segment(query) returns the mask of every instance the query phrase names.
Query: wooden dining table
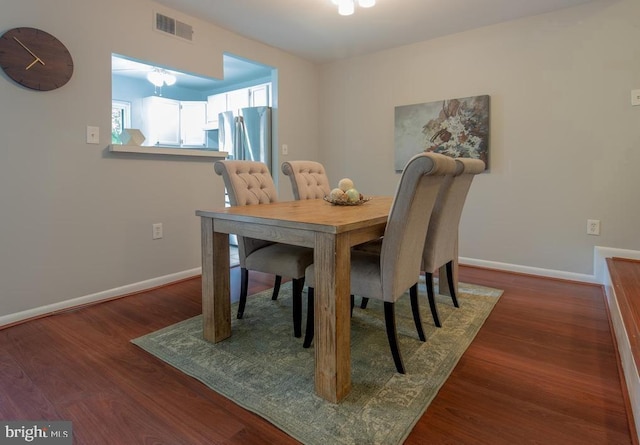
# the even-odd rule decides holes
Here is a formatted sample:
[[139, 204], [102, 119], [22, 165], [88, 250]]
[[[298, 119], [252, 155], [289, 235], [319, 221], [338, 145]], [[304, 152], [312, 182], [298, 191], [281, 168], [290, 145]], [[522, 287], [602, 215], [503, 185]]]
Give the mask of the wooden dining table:
[[383, 236], [393, 197], [374, 196], [369, 201], [357, 206], [338, 206], [320, 199], [281, 202], [196, 211], [196, 215], [201, 217], [203, 334], [206, 340], [216, 343], [231, 337], [231, 322], [229, 234], [233, 234], [266, 240], [313, 248], [315, 269], [314, 344], [315, 350], [315, 391], [317, 395], [333, 403], [340, 402], [351, 390], [350, 325], [350, 255], [351, 247]]

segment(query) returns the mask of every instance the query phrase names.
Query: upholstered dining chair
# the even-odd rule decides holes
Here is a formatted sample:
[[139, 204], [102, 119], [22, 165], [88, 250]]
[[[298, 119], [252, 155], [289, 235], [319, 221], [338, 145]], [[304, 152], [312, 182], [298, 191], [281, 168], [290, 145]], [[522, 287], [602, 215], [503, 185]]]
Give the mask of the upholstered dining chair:
[[[456, 166], [455, 171], [444, 179], [430, 219], [424, 246], [423, 259], [421, 270], [425, 272], [425, 280], [430, 308], [435, 326], [442, 327], [437, 310], [433, 284], [433, 273], [444, 266], [450, 294], [454, 307], [459, 307], [456, 294], [457, 284], [457, 277], [454, 273], [454, 263], [458, 255], [458, 231], [464, 204], [474, 177], [485, 170], [485, 164], [482, 160], [467, 158], [455, 158]], [[371, 252], [379, 252], [381, 247], [381, 241], [376, 241], [356, 247], [360, 250]], [[363, 298], [361, 307], [366, 308], [368, 299]], [[417, 293], [417, 283], [411, 291]], [[440, 285], [446, 281], [441, 279]]]
[[[404, 373], [405, 369], [399, 348], [395, 322], [395, 302], [418, 281], [420, 270], [424, 242], [431, 213], [445, 175], [453, 173], [456, 164], [452, 158], [434, 153], [421, 153], [411, 158], [405, 167], [400, 178], [388, 218], [379, 254], [352, 250], [351, 261], [350, 289], [352, 294], [378, 299], [384, 302], [386, 333], [396, 368], [399, 373]], [[307, 325], [304, 346], [309, 348], [314, 334], [314, 264], [306, 268], [306, 281], [309, 288], [308, 299]], [[420, 340], [425, 341], [419, 310], [417, 292], [411, 292], [410, 296], [414, 321]]]
[[[317, 161], [298, 160], [296, 161], [286, 161], [282, 163], [281, 168], [282, 172], [290, 178], [293, 194], [295, 200], [316, 199], [320, 199], [330, 195], [331, 189], [329, 180], [323, 165]], [[354, 305], [354, 296], [351, 294], [351, 306], [352, 312]]]
[[319, 162], [303, 160], [297, 160], [295, 161], [284, 161], [281, 166], [282, 173], [289, 177], [291, 183], [293, 195], [295, 200], [301, 200], [322, 198], [329, 195], [331, 189], [327, 175], [323, 165]]
[[293, 194], [295, 200], [299, 200], [323, 198], [329, 195], [331, 191], [330, 183], [323, 165], [319, 162], [303, 160], [287, 161], [282, 163], [281, 168], [283, 173], [290, 178]]
[[[266, 241], [242, 236], [238, 236], [238, 249], [241, 272], [241, 287], [237, 318], [242, 320], [246, 304], [248, 287], [249, 270], [257, 271], [276, 275], [276, 281], [271, 299], [277, 299], [282, 276], [292, 277], [292, 286], [294, 333], [295, 337], [301, 337], [301, 322], [302, 292], [304, 285], [306, 267], [313, 263], [313, 250], [308, 248]], [[240, 160], [215, 161], [214, 169], [217, 174], [222, 176], [232, 206], [257, 205], [277, 201], [277, 191], [267, 165], [261, 162]]]
[[[457, 284], [457, 276], [454, 276], [454, 263], [457, 259], [458, 253], [458, 232], [463, 208], [474, 177], [485, 170], [485, 163], [479, 159], [463, 158], [456, 158], [457, 167], [455, 174], [446, 178], [437, 198], [429, 224], [425, 242], [421, 269], [425, 272], [425, 279], [429, 303], [435, 325], [440, 327], [441, 325], [435, 301], [433, 282], [433, 273], [444, 265], [449, 288], [449, 292], [455, 307], [459, 307], [456, 294]], [[440, 286], [444, 281], [442, 276], [440, 276]]]

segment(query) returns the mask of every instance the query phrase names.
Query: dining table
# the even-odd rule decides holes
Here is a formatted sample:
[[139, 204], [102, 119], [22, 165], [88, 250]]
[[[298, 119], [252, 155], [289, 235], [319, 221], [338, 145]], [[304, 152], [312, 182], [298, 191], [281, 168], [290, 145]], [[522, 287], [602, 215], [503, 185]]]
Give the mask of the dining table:
[[314, 249], [315, 278], [314, 322], [315, 331], [314, 342], [314, 384], [316, 395], [330, 402], [337, 403], [349, 394], [351, 387], [350, 323], [351, 304], [350, 299], [350, 253], [353, 246], [382, 237], [384, 233], [393, 198], [389, 196], [373, 196], [361, 205], [335, 205], [322, 199], [274, 202], [266, 204], [227, 207], [211, 210], [197, 210], [195, 214], [201, 218], [202, 282], [203, 337], [214, 344], [231, 337], [230, 259], [229, 234], [307, 247]]

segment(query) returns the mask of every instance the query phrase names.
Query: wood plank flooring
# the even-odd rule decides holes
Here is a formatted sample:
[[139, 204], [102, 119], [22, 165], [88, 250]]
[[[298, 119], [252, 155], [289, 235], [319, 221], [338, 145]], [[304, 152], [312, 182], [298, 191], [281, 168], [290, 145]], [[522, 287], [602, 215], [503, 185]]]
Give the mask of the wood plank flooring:
[[[201, 313], [199, 277], [158, 289], [21, 324], [0, 331], [0, 420], [72, 420], [76, 444], [173, 444], [293, 444], [297, 442], [261, 418], [245, 410], [131, 344], [129, 340]], [[602, 288], [595, 286], [461, 266], [460, 281], [500, 288], [505, 291], [489, 318], [407, 440], [405, 444], [632, 444]], [[251, 272], [250, 294], [272, 286], [272, 277]], [[232, 270], [232, 292], [239, 292], [239, 270]]]

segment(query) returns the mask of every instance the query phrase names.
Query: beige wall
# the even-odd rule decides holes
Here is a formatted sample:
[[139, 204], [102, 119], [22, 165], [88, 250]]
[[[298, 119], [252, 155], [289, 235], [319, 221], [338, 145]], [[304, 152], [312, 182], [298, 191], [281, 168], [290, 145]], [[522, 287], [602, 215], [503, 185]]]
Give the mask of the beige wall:
[[[565, 276], [583, 278], [593, 274], [594, 245], [640, 250], [640, 181], [637, 168], [640, 163], [640, 107], [630, 106], [630, 90], [640, 88], [640, 2], [633, 0], [597, 2], [544, 15], [488, 27], [323, 66], [321, 76], [321, 159], [335, 181], [349, 175], [364, 194], [392, 193], [398, 177], [394, 172], [394, 106], [485, 94], [491, 95], [490, 173], [476, 178], [462, 220], [460, 254], [476, 263], [503, 268], [558, 271]], [[601, 219], [601, 237], [586, 235], [586, 219]]]
[[[75, 65], [73, 77], [65, 87], [45, 93], [22, 89], [1, 73], [0, 77], [0, 325], [38, 313], [42, 306], [52, 310], [74, 299], [100, 298], [131, 289], [131, 285], [200, 268], [199, 223], [194, 210], [223, 205], [222, 182], [214, 173], [211, 161], [165, 156], [110, 154], [105, 147], [110, 143], [111, 73], [110, 58], [112, 51], [203, 75], [220, 76], [222, 67], [222, 52], [226, 51], [276, 67], [279, 71], [276, 140], [289, 145], [290, 157], [315, 158], [318, 138], [317, 68], [311, 63], [143, 0], [64, 0], [52, 2], [41, 0], [10, 0], [11, 6], [3, 5], [0, 21], [0, 32], [19, 26], [38, 27], [58, 37], [70, 49]], [[193, 24], [195, 33], [193, 45], [151, 30], [154, 9]], [[85, 144], [86, 125], [100, 126], [101, 144]], [[152, 241], [151, 226], [156, 222], [164, 223], [164, 239]], [[282, 180], [282, 197], [290, 196], [289, 185]]]

